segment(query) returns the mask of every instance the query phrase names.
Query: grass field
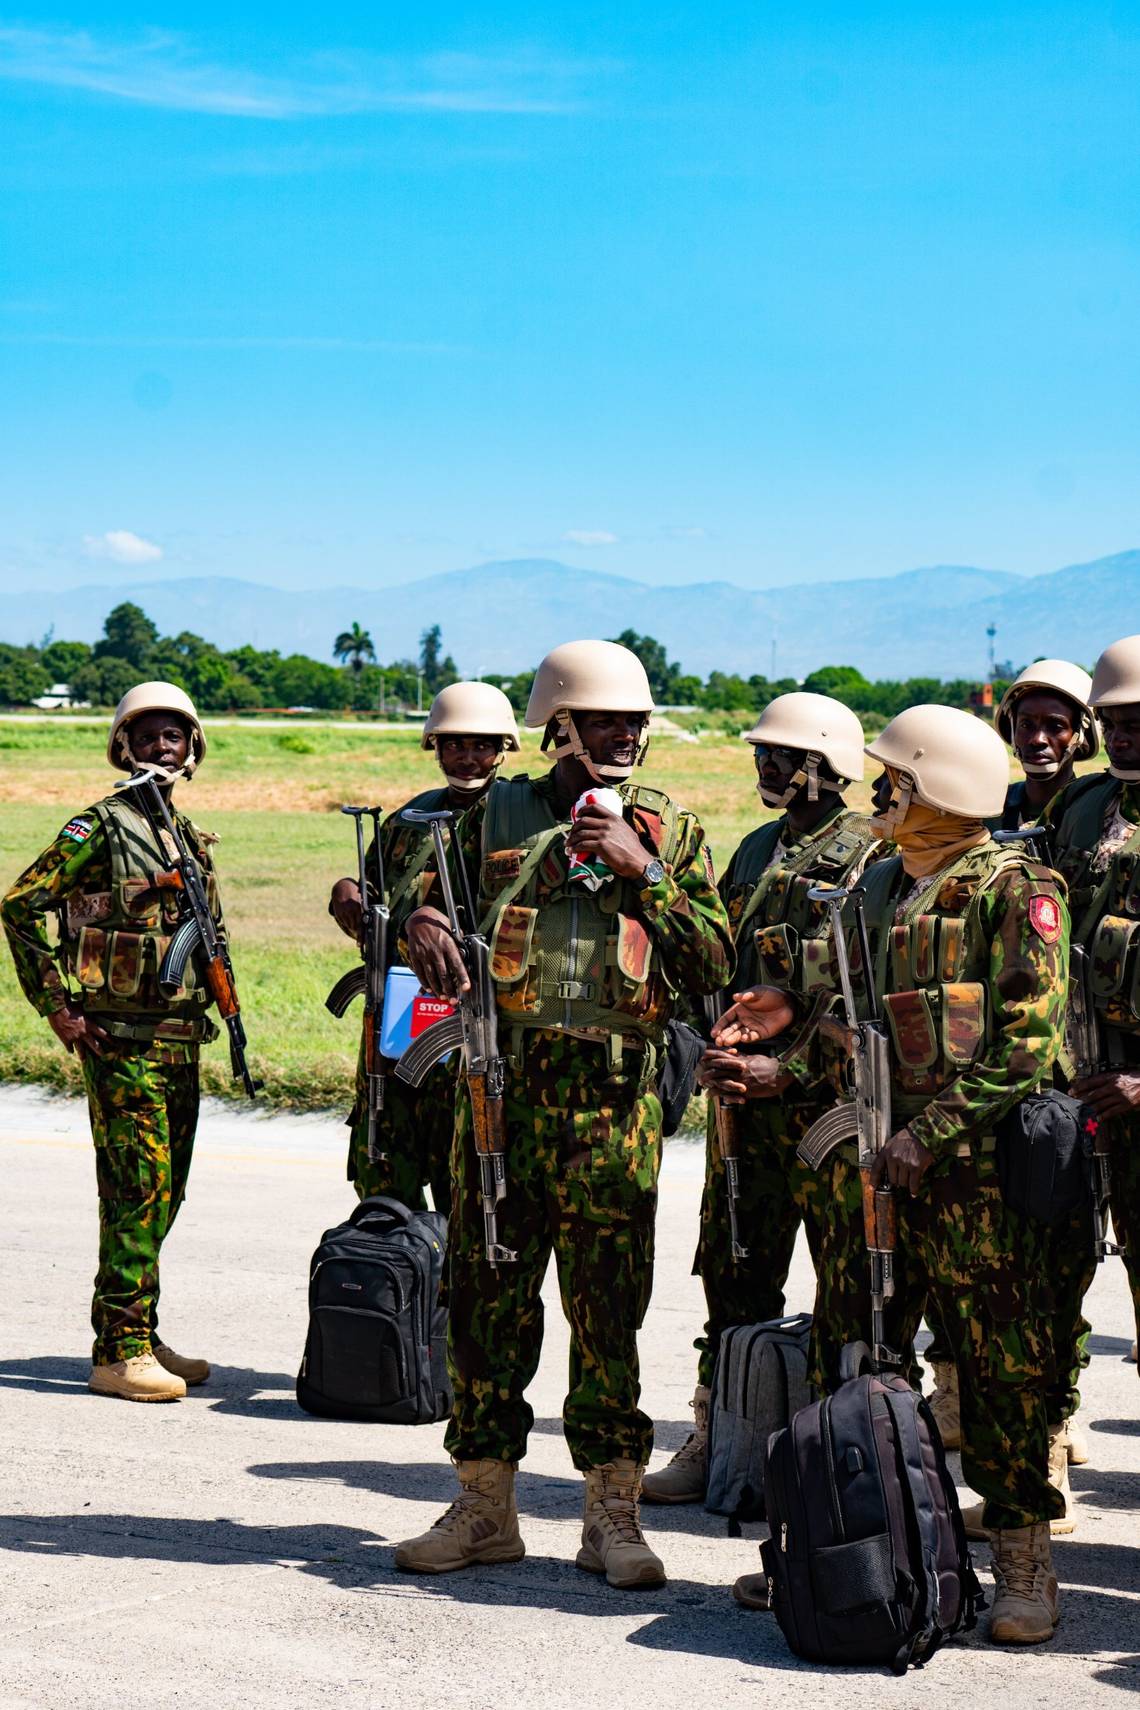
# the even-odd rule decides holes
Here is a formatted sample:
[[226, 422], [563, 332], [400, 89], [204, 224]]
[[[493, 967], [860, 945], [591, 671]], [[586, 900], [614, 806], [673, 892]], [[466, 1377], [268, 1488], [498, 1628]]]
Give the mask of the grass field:
[[[336, 876], [356, 870], [352, 828], [337, 810], [346, 801], [398, 804], [439, 777], [432, 758], [419, 749], [416, 731], [377, 731], [347, 724], [298, 729], [207, 726], [209, 753], [194, 782], [177, 787], [182, 809], [220, 837], [217, 859], [254, 1070], [265, 1082], [264, 1102], [294, 1109], [341, 1108], [348, 1102], [356, 1048], [359, 1005], [339, 1024], [324, 1011], [323, 996], [356, 954], [326, 913], [329, 888]], [[104, 762], [104, 733], [91, 725], [0, 723], [0, 882], [6, 887], [74, 813], [106, 794], [116, 777]], [[719, 869], [762, 812], [754, 791], [750, 749], [736, 737], [707, 733], [694, 743], [664, 734], [654, 739], [643, 776], [698, 813], [709, 836]], [[0, 958], [0, 1079], [79, 1089], [78, 1065], [24, 1000], [7, 955]], [[203, 1082], [210, 1094], [235, 1097], [224, 1039], [203, 1053]], [[536, 740], [528, 736], [518, 770], [544, 770]], [[865, 787], [855, 799], [866, 807]]]

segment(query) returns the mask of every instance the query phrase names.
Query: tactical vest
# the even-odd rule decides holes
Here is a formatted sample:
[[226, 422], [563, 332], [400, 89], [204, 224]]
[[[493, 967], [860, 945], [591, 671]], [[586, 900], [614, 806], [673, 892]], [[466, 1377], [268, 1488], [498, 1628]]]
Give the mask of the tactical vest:
[[[862, 879], [876, 991], [893, 1045], [893, 1099], [896, 1117], [914, 1116], [967, 1067], [983, 1056], [992, 1037], [989, 991], [991, 945], [982, 923], [982, 899], [1002, 873], [1014, 867], [1054, 887], [1053, 874], [1015, 850], [989, 843], [967, 852], [953, 863], [933, 887], [920, 891], [899, 910], [900, 854], [871, 865]], [[824, 1035], [825, 1067], [837, 1090], [846, 1091], [846, 1056]], [[848, 944], [858, 999], [863, 997], [860, 953], [853, 934]], [[822, 939], [811, 948], [830, 957], [831, 945]], [[822, 954], [816, 957], [817, 972], [823, 973]]]
[[394, 940], [411, 914], [423, 901], [432, 883], [432, 874], [427, 870], [434, 860], [434, 843], [428, 827], [398, 823], [406, 807], [426, 812], [436, 812], [448, 806], [448, 789], [444, 785], [419, 794], [404, 804], [382, 823], [381, 834], [387, 843], [390, 832], [391, 840], [385, 855], [385, 884], [390, 915], [390, 929]]
[[[491, 944], [490, 968], [502, 1017], [516, 1027], [628, 1034], [659, 1042], [672, 1007], [672, 994], [648, 930], [629, 909], [637, 883], [616, 878], [594, 892], [569, 881], [564, 839], [569, 823], [557, 820], [549, 802], [525, 776], [496, 781], [487, 795], [483, 822], [480, 883], [481, 929]], [[679, 810], [663, 793], [639, 784], [620, 787], [635, 828], [644, 835], [668, 870], [681, 844]]]
[[732, 863], [732, 888], [726, 902], [738, 957], [732, 988], [738, 990], [760, 982], [790, 987], [802, 962], [800, 947], [804, 939], [827, 933], [826, 905], [810, 902], [808, 892], [815, 885], [838, 886], [859, 867], [878, 842], [866, 817], [844, 810], [770, 866], [783, 821], [760, 826], [743, 841]]
[[[212, 998], [198, 983], [191, 957], [181, 989], [169, 1000], [158, 989], [157, 974], [178, 919], [177, 894], [154, 887], [155, 872], [168, 872], [169, 857], [158, 850], [147, 822], [120, 796], [111, 796], [87, 810], [103, 829], [111, 866], [111, 890], [103, 892], [79, 891], [69, 896], [61, 920], [60, 954], [68, 973], [81, 985], [83, 1013], [97, 1018], [113, 1036], [145, 1041], [146, 1037], [196, 1041], [214, 1036], [215, 1030], [205, 1015]], [[205, 869], [208, 863], [207, 844], [203, 834], [180, 814], [178, 824]], [[212, 912], [220, 919], [215, 879], [207, 871], [207, 886]]]
[[1093, 1001], [1111, 1023], [1130, 1030], [1140, 1024], [1140, 824], [1110, 859], [1105, 873], [1094, 872], [1091, 857], [1100, 841], [1115, 798], [1124, 786], [1107, 772], [1091, 780], [1079, 779], [1067, 801], [1056, 831], [1057, 865], [1069, 884], [1074, 943], [1088, 948]]

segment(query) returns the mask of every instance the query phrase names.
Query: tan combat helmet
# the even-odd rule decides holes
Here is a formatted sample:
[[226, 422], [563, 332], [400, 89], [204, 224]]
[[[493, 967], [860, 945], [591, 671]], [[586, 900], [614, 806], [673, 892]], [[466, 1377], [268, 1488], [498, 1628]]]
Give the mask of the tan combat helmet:
[[136, 685], [122, 697], [114, 714], [107, 744], [107, 759], [111, 765], [125, 771], [136, 771], [137, 764], [129, 746], [129, 724], [139, 715], [149, 712], [174, 712], [190, 724], [190, 742], [188, 758], [180, 772], [189, 779], [206, 752], [206, 739], [196, 708], [186, 691], [176, 685], [163, 681], [151, 681]]
[[[497, 686], [477, 681], [452, 683], [439, 692], [433, 701], [423, 728], [421, 745], [424, 750], [436, 748], [438, 738], [445, 735], [494, 737], [500, 740], [500, 751], [496, 766], [500, 766], [507, 750], [517, 752], [520, 746], [515, 715], [506, 696]], [[488, 778], [462, 778], [443, 769], [450, 786], [458, 792], [472, 794], [487, 788]]]
[[[653, 698], [644, 666], [632, 651], [616, 643], [597, 639], [568, 642], [553, 649], [539, 665], [529, 699], [525, 722], [530, 729], [548, 729], [542, 748], [547, 748], [552, 721], [555, 756], [573, 755], [580, 760], [590, 776], [603, 783], [623, 782], [643, 760], [648, 743], [648, 716], [653, 710]], [[595, 710], [646, 714], [641, 741], [631, 766], [601, 765], [594, 762], [582, 742], [573, 715]]]
[[[858, 718], [853, 711], [834, 698], [797, 690], [777, 697], [765, 707], [746, 739], [752, 746], [786, 747], [803, 752], [803, 759], [786, 787], [780, 793], [767, 790], [761, 781], [756, 787], [767, 807], [784, 809], [806, 783], [809, 802], [817, 801], [820, 789], [841, 792], [849, 782], [862, 780], [864, 773], [864, 734]], [[836, 782], [819, 776], [819, 764], [824, 760], [837, 776]]]
[[[1140, 634], [1118, 640], [1105, 649], [1095, 665], [1089, 699], [1090, 705], [1096, 710], [1128, 705], [1140, 705]], [[1127, 782], [1140, 782], [1140, 771], [1121, 768], [1110, 762], [1109, 769], [1113, 776]]]
[[990, 725], [963, 710], [940, 704], [926, 704], [909, 708], [891, 720], [865, 753], [899, 774], [888, 810], [878, 818], [888, 830], [898, 829], [913, 799], [945, 813], [982, 820], [1002, 813], [1009, 779], [1007, 750]]
[[1061, 760], [1040, 764], [1020, 762], [1028, 777], [1049, 777], [1055, 775], [1067, 761], [1092, 758], [1098, 751], [1100, 739], [1097, 723], [1089, 703], [1092, 681], [1088, 673], [1076, 664], [1061, 660], [1049, 659], [1037, 661], [1024, 669], [1006, 691], [995, 715], [995, 728], [1004, 741], [1013, 748], [1017, 704], [1023, 695], [1036, 690], [1059, 694], [1073, 705], [1077, 714], [1074, 724], [1074, 736], [1068, 752]]

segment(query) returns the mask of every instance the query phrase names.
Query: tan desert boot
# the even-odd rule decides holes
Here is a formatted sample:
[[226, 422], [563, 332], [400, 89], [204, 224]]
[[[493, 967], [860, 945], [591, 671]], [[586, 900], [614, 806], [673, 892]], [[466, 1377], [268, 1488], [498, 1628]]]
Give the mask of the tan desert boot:
[[186, 1396], [186, 1384], [181, 1378], [163, 1369], [151, 1352], [120, 1361], [92, 1366], [87, 1388], [92, 1392], [138, 1402], [167, 1402], [180, 1400]]
[[733, 1597], [743, 1607], [764, 1612], [770, 1612], [772, 1607], [770, 1585], [767, 1575], [763, 1571], [739, 1576], [733, 1584]]
[[477, 1564], [517, 1562], [525, 1555], [525, 1547], [519, 1531], [514, 1489], [515, 1465], [506, 1461], [484, 1460], [453, 1460], [460, 1486], [459, 1495], [426, 1533], [397, 1545], [394, 1562], [401, 1570], [423, 1573], [445, 1573]]
[[206, 1360], [181, 1356], [165, 1344], [158, 1343], [153, 1346], [154, 1357], [165, 1370], [181, 1378], [188, 1387], [194, 1387], [207, 1381], [210, 1375], [210, 1366]]
[[575, 1564], [586, 1571], [604, 1575], [611, 1586], [624, 1589], [661, 1586], [667, 1581], [663, 1564], [646, 1543], [640, 1527], [639, 1502], [642, 1468], [631, 1459], [623, 1458], [585, 1473], [586, 1484], [582, 1542]]
[[1088, 1464], [1091, 1458], [1088, 1437], [1078, 1424], [1075, 1415], [1065, 1421], [1065, 1442], [1068, 1462], [1070, 1466]]
[[1053, 1570], [1048, 1527], [1044, 1522], [1026, 1527], [994, 1531], [991, 1535], [995, 1589], [989, 1632], [990, 1641], [997, 1644], [1035, 1644], [1050, 1640], [1059, 1621], [1058, 1582]]
[[694, 1412], [694, 1429], [666, 1466], [655, 1473], [645, 1473], [642, 1482], [642, 1499], [648, 1503], [677, 1504], [701, 1501], [705, 1496], [707, 1477], [707, 1448], [710, 1390], [698, 1384], [691, 1404]]
[[946, 1450], [959, 1450], [962, 1444], [958, 1375], [956, 1365], [952, 1362], [937, 1361], [932, 1364], [935, 1386], [927, 1400], [935, 1419], [943, 1445]]
[[[1050, 1536], [1067, 1536], [1075, 1531], [1075, 1509], [1068, 1475], [1067, 1430], [1065, 1423], [1049, 1428], [1049, 1482], [1063, 1495], [1065, 1502], [1065, 1512], [1049, 1522]], [[976, 1541], [984, 1541], [992, 1535], [982, 1523], [983, 1503], [976, 1502], [962, 1509], [962, 1517], [967, 1537]]]

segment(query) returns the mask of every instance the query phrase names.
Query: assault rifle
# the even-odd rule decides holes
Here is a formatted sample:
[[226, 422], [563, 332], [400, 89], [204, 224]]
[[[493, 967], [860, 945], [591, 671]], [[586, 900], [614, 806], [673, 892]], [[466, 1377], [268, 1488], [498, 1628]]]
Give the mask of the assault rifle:
[[[339, 1020], [358, 994], [364, 998], [363, 1044], [367, 1103], [367, 1155], [370, 1162], [381, 1162], [385, 1157], [378, 1144], [379, 1117], [384, 1105], [384, 1069], [379, 1047], [385, 985], [388, 966], [390, 912], [385, 897], [384, 868], [380, 831], [382, 807], [343, 806], [341, 811], [355, 820], [362, 919], [360, 943], [362, 965], [349, 970], [337, 981], [325, 1000], [326, 1008]], [[364, 834], [364, 816], [370, 816], [373, 823], [374, 885], [369, 885]]]
[[152, 875], [156, 889], [176, 892], [180, 919], [157, 973], [159, 989], [169, 999], [182, 987], [188, 961], [197, 952], [206, 985], [228, 1030], [232, 1071], [252, 1099], [263, 1084], [253, 1079], [246, 1056], [247, 1039], [241, 1017], [230, 956], [210, 908], [205, 881], [197, 860], [188, 848], [159, 785], [160, 774], [152, 768], [142, 768], [117, 787], [130, 794], [149, 825], [159, 851], [172, 861], [172, 867]]
[[[1073, 945], [1070, 952], [1070, 978], [1067, 1029], [1078, 1080], [1102, 1072], [1106, 1064], [1091, 988], [1091, 964], [1086, 947]], [[1086, 1128], [1092, 1138], [1094, 1175], [1092, 1185], [1092, 1203], [1095, 1251], [1098, 1260], [1121, 1254], [1124, 1249], [1107, 1238], [1106, 1212], [1110, 1187], [1110, 1166], [1105, 1123], [1090, 1112]]]
[[[741, 1242], [739, 1222], [740, 1183], [739, 1176], [740, 1144], [740, 1101], [727, 1099], [710, 1094], [715, 1119], [718, 1147], [725, 1169], [732, 1256], [734, 1262], [749, 1258], [749, 1249]], [[710, 1028], [720, 1019], [726, 1008], [725, 994], [721, 992], [704, 997], [703, 1003], [707, 1022]]]
[[[877, 1365], [900, 1365], [900, 1355], [885, 1342], [885, 1304], [894, 1294], [894, 1255], [897, 1245], [897, 1207], [893, 1189], [872, 1187], [871, 1168], [892, 1135], [890, 1041], [885, 1023], [878, 1013], [862, 889], [813, 887], [807, 892], [809, 901], [825, 904], [831, 917], [831, 930], [847, 1022], [845, 1027], [830, 1026], [853, 1056], [854, 1100], [836, 1105], [810, 1127], [797, 1148], [797, 1156], [815, 1171], [839, 1143], [857, 1140], [865, 1240], [869, 1259], [872, 1318], [872, 1358]], [[843, 906], [850, 900], [860, 952], [868, 1020], [859, 1020], [842, 916]]]
[[469, 979], [469, 989], [458, 1001], [456, 1014], [427, 1028], [398, 1059], [395, 1072], [402, 1080], [418, 1088], [433, 1064], [458, 1047], [463, 1051], [463, 1067], [471, 1102], [473, 1132], [479, 1167], [486, 1257], [492, 1268], [517, 1261], [518, 1254], [498, 1242], [497, 1209], [506, 1196], [506, 1138], [504, 1104], [506, 1061], [499, 1051], [497, 1001], [490, 973], [490, 951], [486, 939], [477, 931], [477, 917], [462, 854], [456, 852], [469, 930], [463, 930], [450, 877], [442, 827], [448, 827], [453, 849], [455, 815], [451, 810], [427, 811], [408, 808], [401, 815], [407, 822], [429, 825], [434, 842], [440, 886], [451, 932], [459, 947]]

